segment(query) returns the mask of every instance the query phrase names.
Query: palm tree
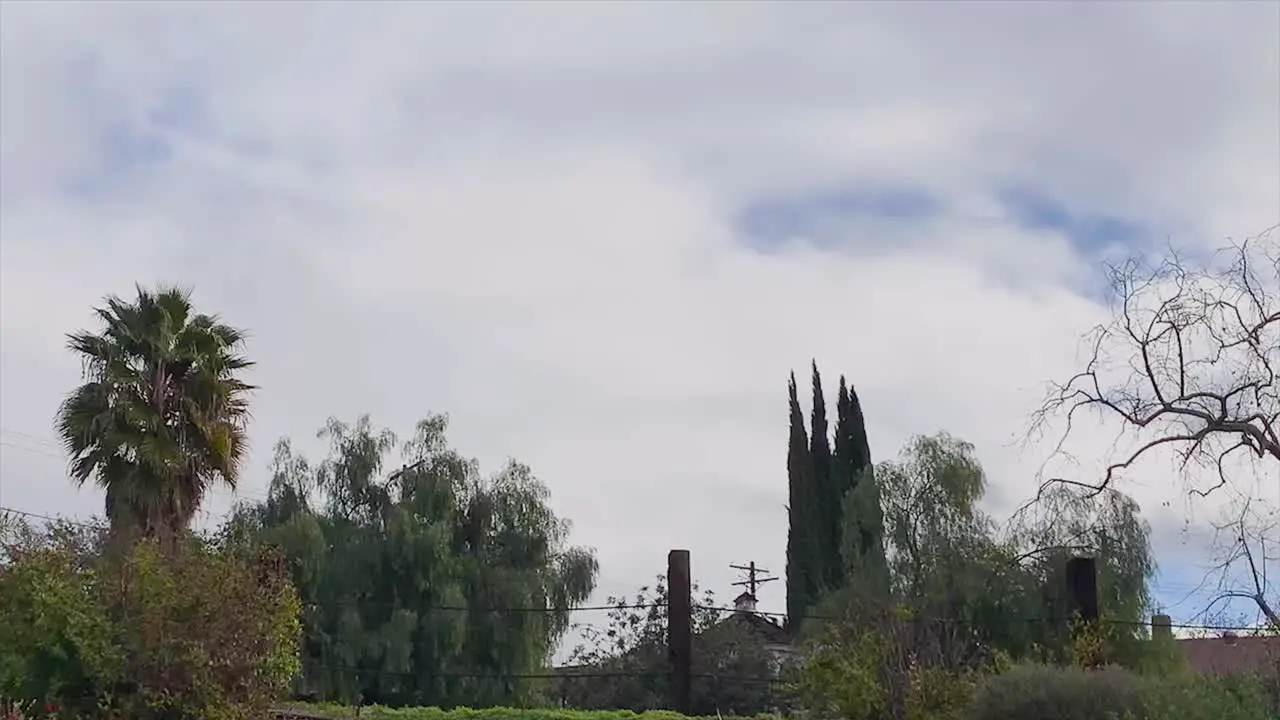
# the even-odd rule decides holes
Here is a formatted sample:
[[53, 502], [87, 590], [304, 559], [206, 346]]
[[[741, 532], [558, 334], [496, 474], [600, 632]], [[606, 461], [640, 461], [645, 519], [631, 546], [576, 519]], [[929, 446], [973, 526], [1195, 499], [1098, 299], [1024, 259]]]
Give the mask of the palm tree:
[[102, 333], [79, 332], [69, 335], [69, 348], [83, 359], [84, 382], [60, 405], [56, 425], [70, 459], [70, 475], [79, 486], [91, 478], [106, 491], [106, 513], [113, 530], [150, 537], [174, 538], [188, 526], [210, 487], [220, 483], [234, 490], [247, 449], [248, 393], [253, 389], [236, 375], [253, 364], [238, 352], [246, 339], [243, 331], [221, 324], [216, 316], [193, 313], [189, 292], [167, 287], [151, 292], [138, 287], [136, 300], [132, 304], [112, 295], [95, 312], [104, 325]]

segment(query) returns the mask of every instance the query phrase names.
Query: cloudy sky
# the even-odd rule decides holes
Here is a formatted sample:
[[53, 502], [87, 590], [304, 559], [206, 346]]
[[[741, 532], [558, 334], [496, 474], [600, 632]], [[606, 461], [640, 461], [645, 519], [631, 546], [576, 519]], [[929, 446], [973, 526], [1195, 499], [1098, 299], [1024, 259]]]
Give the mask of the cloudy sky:
[[[314, 432], [328, 417], [364, 414], [405, 434], [428, 411], [450, 412], [454, 443], [492, 469], [512, 455], [530, 464], [552, 489], [555, 508], [575, 522], [575, 540], [600, 550], [603, 594], [628, 591], [662, 570], [668, 548], [690, 548], [700, 581], [731, 597], [732, 563], [753, 561], [782, 570], [785, 529], [786, 375], [815, 359], [831, 378], [844, 372], [862, 395], [877, 459], [891, 458], [911, 435], [945, 429], [975, 443], [993, 484], [989, 506], [998, 515], [1032, 494], [1047, 448], [1017, 445], [1047, 380], [1072, 371], [1080, 334], [1107, 316], [1098, 296], [1102, 260], [1173, 245], [1202, 250], [1280, 222], [1280, 2], [1158, 3], [480, 3], [35, 3], [0, 4], [0, 506], [84, 518], [100, 510], [100, 494], [71, 487], [49, 425], [59, 401], [80, 377], [63, 335], [91, 324], [91, 307], [103, 296], [162, 281], [192, 287], [199, 306], [251, 331], [256, 384], [253, 458], [240, 497], [262, 496], [271, 445], [282, 435], [318, 452]], [[1148, 463], [1124, 480], [1150, 518], [1162, 571], [1156, 595], [1185, 618], [1204, 594], [1187, 599], [1210, 556], [1208, 526], [1222, 501], [1188, 501], [1167, 463]], [[1071, 448], [1084, 478], [1108, 459], [1109, 428], [1089, 428]], [[782, 609], [781, 582], [763, 592], [762, 608]], [[224, 493], [206, 508], [211, 523], [233, 502]]]

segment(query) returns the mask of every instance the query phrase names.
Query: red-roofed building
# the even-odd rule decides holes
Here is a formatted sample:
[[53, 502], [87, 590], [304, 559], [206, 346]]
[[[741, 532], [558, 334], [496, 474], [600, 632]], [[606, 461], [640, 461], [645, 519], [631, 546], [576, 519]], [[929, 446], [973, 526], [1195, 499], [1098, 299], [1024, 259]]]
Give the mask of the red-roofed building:
[[1253, 636], [1239, 637], [1227, 632], [1223, 637], [1179, 639], [1178, 644], [1191, 670], [1199, 675], [1238, 675], [1255, 673], [1270, 668], [1280, 668], [1280, 637], [1259, 637]]
[[[1239, 636], [1233, 632], [1224, 632], [1218, 637], [1196, 638], [1179, 638], [1176, 642], [1191, 671], [1199, 675], [1236, 675], [1251, 674], [1264, 671], [1280, 672], [1280, 636]], [[1172, 637], [1171, 619], [1164, 614], [1152, 617], [1152, 637]]]

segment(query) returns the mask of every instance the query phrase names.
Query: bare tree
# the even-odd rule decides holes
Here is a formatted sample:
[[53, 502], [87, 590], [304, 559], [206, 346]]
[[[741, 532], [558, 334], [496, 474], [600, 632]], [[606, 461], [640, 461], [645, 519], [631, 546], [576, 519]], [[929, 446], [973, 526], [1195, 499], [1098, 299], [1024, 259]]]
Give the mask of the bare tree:
[[1253, 459], [1253, 469], [1246, 474], [1280, 479], [1280, 296], [1280, 226], [1274, 226], [1255, 238], [1228, 246], [1203, 263], [1195, 263], [1172, 251], [1156, 265], [1137, 259], [1107, 269], [1116, 312], [1111, 321], [1095, 328], [1086, 336], [1093, 353], [1084, 368], [1064, 383], [1054, 383], [1045, 401], [1033, 416], [1033, 433], [1065, 415], [1065, 426], [1056, 451], [1061, 454], [1082, 413], [1093, 411], [1100, 419], [1119, 420], [1136, 439], [1135, 448], [1111, 460], [1101, 477], [1088, 480], [1053, 478], [1047, 482], [1068, 483], [1100, 491], [1142, 458], [1164, 448], [1175, 452], [1183, 470], [1193, 463], [1212, 470], [1216, 478], [1205, 485], [1186, 488], [1201, 497], [1229, 483], [1235, 466], [1228, 460], [1240, 453]]
[[1247, 497], [1239, 507], [1239, 512], [1229, 522], [1215, 524], [1215, 544], [1220, 550], [1218, 561], [1206, 577], [1206, 581], [1215, 582], [1217, 589], [1213, 598], [1204, 609], [1205, 616], [1211, 616], [1216, 609], [1233, 599], [1243, 599], [1253, 603], [1272, 629], [1280, 630], [1280, 617], [1271, 601], [1275, 592], [1268, 574], [1273, 563], [1280, 562], [1280, 547], [1280, 521], [1274, 508], [1260, 512], [1254, 499]]
[[[1280, 487], [1280, 249], [1280, 226], [1274, 226], [1256, 237], [1221, 249], [1205, 262], [1197, 263], [1172, 251], [1155, 266], [1137, 259], [1107, 268], [1115, 315], [1085, 336], [1092, 353], [1084, 368], [1065, 382], [1053, 384], [1043, 404], [1033, 416], [1032, 433], [1066, 417], [1055, 453], [1061, 455], [1083, 412], [1103, 421], [1117, 421], [1135, 443], [1111, 459], [1099, 478], [1049, 478], [1040, 489], [1059, 482], [1102, 493], [1127, 470], [1147, 456], [1170, 450], [1177, 459], [1189, 494], [1203, 497], [1226, 486], [1246, 499], [1239, 519], [1216, 527], [1220, 562], [1211, 573], [1217, 577], [1217, 592], [1206, 612], [1235, 597], [1252, 601], [1270, 622], [1280, 628], [1280, 620], [1268, 597], [1266, 571], [1275, 549], [1266, 547], [1266, 538], [1277, 526], [1249, 521], [1253, 487], [1240, 487], [1237, 481], [1271, 482]], [[1209, 471], [1209, 481], [1191, 480], [1185, 471], [1192, 465]]]

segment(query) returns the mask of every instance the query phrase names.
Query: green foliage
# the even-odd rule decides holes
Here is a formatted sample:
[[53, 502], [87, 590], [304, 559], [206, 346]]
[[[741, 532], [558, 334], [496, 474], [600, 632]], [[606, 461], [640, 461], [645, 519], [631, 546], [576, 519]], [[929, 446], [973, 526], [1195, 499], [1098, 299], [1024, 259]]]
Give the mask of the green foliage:
[[842, 375], [838, 393], [838, 417], [835, 432], [835, 469], [829, 505], [835, 511], [830, 521], [832, 574], [827, 588], [838, 589], [855, 583], [864, 596], [884, 596], [889, 591], [889, 578], [884, 541], [885, 528], [881, 492], [872, 465], [864, 418], [856, 391], [847, 386]]
[[1158, 678], [1145, 678], [1125, 669], [1111, 666], [1098, 669], [1064, 668], [1030, 665], [988, 678], [977, 688], [969, 716], [970, 720], [1264, 720], [1278, 717], [1268, 707], [1261, 684], [1254, 679], [1195, 677], [1179, 674]]
[[789, 395], [790, 431], [787, 461], [788, 483], [788, 531], [786, 553], [786, 575], [788, 627], [798, 628], [818, 599], [821, 586], [821, 570], [820, 497], [810, 457], [810, 450], [803, 412], [799, 402], [795, 377], [793, 372], [788, 385]]
[[[956, 626], [948, 642], [1005, 653], [1015, 658], [1066, 661], [1071, 636], [1067, 623], [1055, 619], [1067, 616], [1063, 567], [1071, 555], [1085, 553], [1098, 560], [1100, 595], [1108, 653], [1103, 660], [1137, 668], [1147, 648], [1143, 626], [1149, 603], [1147, 584], [1154, 570], [1149, 544], [1149, 528], [1141, 521], [1137, 504], [1119, 493], [1109, 492], [1093, 499], [1063, 488], [1052, 490], [1032, 510], [1020, 513], [1007, 536], [978, 508], [988, 481], [971, 444], [942, 433], [913, 439], [897, 460], [877, 465], [874, 481], [883, 509], [892, 597], [917, 617], [942, 619]], [[866, 599], [846, 587], [824, 606], [825, 613], [840, 612], [839, 603]]]
[[818, 718], [840, 718], [844, 720], [878, 720], [885, 717], [899, 717], [908, 720], [949, 720], [962, 717], [968, 706], [977, 676], [977, 668], [951, 669], [938, 653], [946, 651], [936, 628], [930, 628], [901, 607], [884, 612], [865, 605], [869, 610], [838, 623], [832, 623], [806, 647], [806, 661], [798, 685], [798, 694], [807, 710]]
[[0, 697], [40, 708], [54, 704], [64, 713], [143, 720], [228, 720], [257, 717], [285, 690], [298, 669], [299, 605], [279, 563], [266, 563], [193, 539], [162, 550], [154, 540], [104, 554], [86, 554], [83, 540], [62, 528], [46, 534], [6, 528], [6, 551], [0, 581]]
[[569, 627], [568, 608], [585, 600], [594, 587], [597, 565], [592, 551], [567, 545], [569, 525], [551, 511], [548, 492], [526, 466], [513, 462], [491, 478], [481, 477], [475, 462], [448, 448], [445, 416], [434, 415], [420, 422], [412, 439], [400, 446], [406, 466], [387, 478], [381, 474], [398, 444], [392, 432], [375, 430], [366, 416], [352, 426], [332, 419], [320, 434], [330, 442], [330, 456], [316, 465], [294, 454], [287, 440], [277, 446], [271, 486], [265, 503], [241, 507], [223, 532], [238, 543], [279, 545], [304, 603], [304, 664], [296, 693], [330, 701], [383, 703], [389, 705], [530, 704], [538, 701], [539, 684], [512, 676], [544, 673], [552, 651]]
[[941, 668], [915, 665], [909, 669], [908, 678], [909, 686], [905, 702], [905, 720], [966, 720], [979, 675], [973, 672], [954, 673]]
[[[1048, 493], [1037, 513], [1024, 513], [1005, 537], [979, 508], [987, 481], [972, 445], [944, 433], [912, 439], [898, 460], [881, 464], [867, 481], [875, 490], [860, 498], [861, 482], [845, 497], [845, 541], [857, 533], [855, 522], [881, 504], [890, 593], [887, 598], [868, 587], [869, 567], [819, 603], [820, 614], [837, 619], [816, 632], [805, 632], [810, 651], [799, 690], [808, 710], [820, 717], [949, 720], [966, 716], [980, 677], [1017, 659], [1072, 663], [1086, 667], [1113, 664], [1139, 669], [1153, 677], [1172, 677], [1178, 673], [1180, 654], [1167, 643], [1148, 642], [1142, 626], [1148, 604], [1147, 583], [1154, 569], [1148, 541], [1149, 532], [1132, 500], [1115, 492], [1091, 498], [1061, 490]], [[1104, 622], [1076, 629], [1059, 619], [1066, 615], [1063, 568], [1069, 556], [1084, 553], [1097, 557]], [[1036, 692], [1009, 691], [1008, 696], [1030, 703], [1051, 701], [1060, 690], [1046, 680]], [[985, 683], [984, 699], [973, 707], [997, 702], [1004, 685]], [[1124, 699], [1107, 695], [1109, 686], [1098, 691], [1109, 707], [1127, 710]], [[1002, 682], [1015, 684], [1034, 669], [1018, 671]], [[846, 557], [855, 557], [859, 549], [846, 547]], [[1071, 685], [1063, 696], [1079, 691]]]
[[804, 707], [818, 718], [842, 718], [846, 720], [874, 720], [882, 716], [890, 698], [881, 673], [887, 649], [885, 637], [871, 630], [833, 625], [805, 650], [806, 662], [797, 687], [797, 693]]
[[839, 502], [832, 502], [842, 496], [837, 492], [824, 393], [820, 374], [815, 361], [812, 366], [812, 398], [810, 432], [809, 462], [812, 468], [813, 484], [818, 501], [809, 531], [814, 534], [817, 551], [815, 562], [815, 573], [819, 592], [840, 586], [841, 564], [839, 555], [840, 547], [838, 532], [841, 509]]
[[1253, 678], [1194, 677], [1182, 675], [1174, 675], [1165, 678], [1149, 681], [1146, 685], [1145, 720], [1280, 720], [1280, 709], [1269, 702], [1263, 683]]
[[256, 717], [284, 692], [299, 670], [300, 608], [298, 598], [278, 559], [268, 556], [254, 560], [190, 539], [177, 555], [163, 553], [155, 542], [140, 542], [126, 556], [112, 560], [107, 571], [114, 581], [106, 585], [105, 601], [116, 620], [119, 640], [127, 658], [127, 678], [133, 689], [123, 703], [129, 717], [230, 719]]
[[30, 703], [61, 699], [60, 704], [72, 711], [92, 708], [93, 700], [123, 669], [123, 651], [115, 644], [116, 629], [100, 600], [104, 582], [100, 572], [82, 567], [74, 532], [64, 525], [49, 535], [36, 535], [24, 526], [10, 525], [5, 528], [0, 566], [0, 665], [0, 698], [23, 699]]
[[1030, 665], [1016, 667], [1008, 672], [988, 678], [976, 690], [971, 711], [971, 720], [1100, 720], [1110, 718], [1117, 720], [1139, 720], [1144, 708], [1143, 686], [1137, 676], [1118, 668], [1106, 668], [1095, 670]]
[[[1086, 554], [1095, 557], [1097, 564], [1099, 601], [1110, 654], [1105, 660], [1136, 668], [1146, 642], [1146, 622], [1150, 609], [1149, 583], [1156, 569], [1149, 542], [1150, 528], [1142, 519], [1137, 503], [1124, 494], [1109, 489], [1097, 495], [1064, 486], [1051, 486], [1042, 493], [1037, 503], [1017, 518], [1011, 540], [1018, 549], [1023, 572], [1038, 589], [1042, 602], [1027, 609], [1040, 616], [1064, 617], [1068, 610], [1064, 602], [1068, 595], [1063, 568], [1072, 555]], [[1034, 640], [1045, 648], [1061, 648], [1068, 639], [1067, 625], [1042, 626]]]
[[855, 584], [863, 594], [884, 594], [888, 584], [883, 537], [883, 516], [878, 488], [874, 476], [863, 415], [858, 397], [841, 376], [837, 397], [837, 419], [830, 433], [820, 373], [815, 362], [812, 369], [812, 401], [811, 426], [807, 432], [793, 373], [789, 382], [790, 434], [788, 455], [789, 517], [787, 556], [787, 598], [788, 626], [795, 631], [826, 595]]
[[978, 507], [986, 486], [986, 476], [970, 444], [945, 434], [912, 439], [897, 460], [879, 464], [874, 477], [883, 503], [885, 532], [893, 601], [921, 619], [936, 619], [952, 623], [945, 640], [954, 647], [945, 654], [951, 661], [963, 659], [968, 649], [985, 648], [1020, 656], [1028, 652], [1038, 638], [1036, 626], [1025, 619], [1043, 616], [1040, 583], [1019, 564], [1017, 548], [998, 538], [994, 524]]
[[188, 293], [168, 287], [152, 292], [139, 287], [132, 303], [111, 295], [96, 312], [104, 327], [101, 333], [78, 332], [69, 336], [69, 347], [82, 360], [85, 381], [68, 396], [58, 410], [57, 429], [71, 459], [71, 477], [79, 484], [92, 479], [106, 491], [106, 514], [118, 531], [173, 538], [186, 528], [210, 487], [219, 484], [234, 488], [246, 451], [245, 425], [248, 415], [247, 394], [251, 388], [237, 377], [252, 364], [238, 352], [245, 333], [222, 324], [213, 316], [194, 313]]
[[[378, 706], [367, 706], [360, 709], [359, 717], [363, 720], [608, 720], [711, 720], [667, 711], [650, 711], [637, 713], [630, 711], [579, 710], [552, 708], [521, 709], [498, 707], [481, 709], [461, 708], [446, 710], [434, 707], [418, 707], [390, 708]], [[301, 711], [339, 720], [345, 720], [357, 717], [354, 708], [337, 705], [296, 704], [296, 708]], [[752, 716], [721, 715], [717, 720], [751, 720]], [[759, 720], [773, 716], [757, 716]]]

